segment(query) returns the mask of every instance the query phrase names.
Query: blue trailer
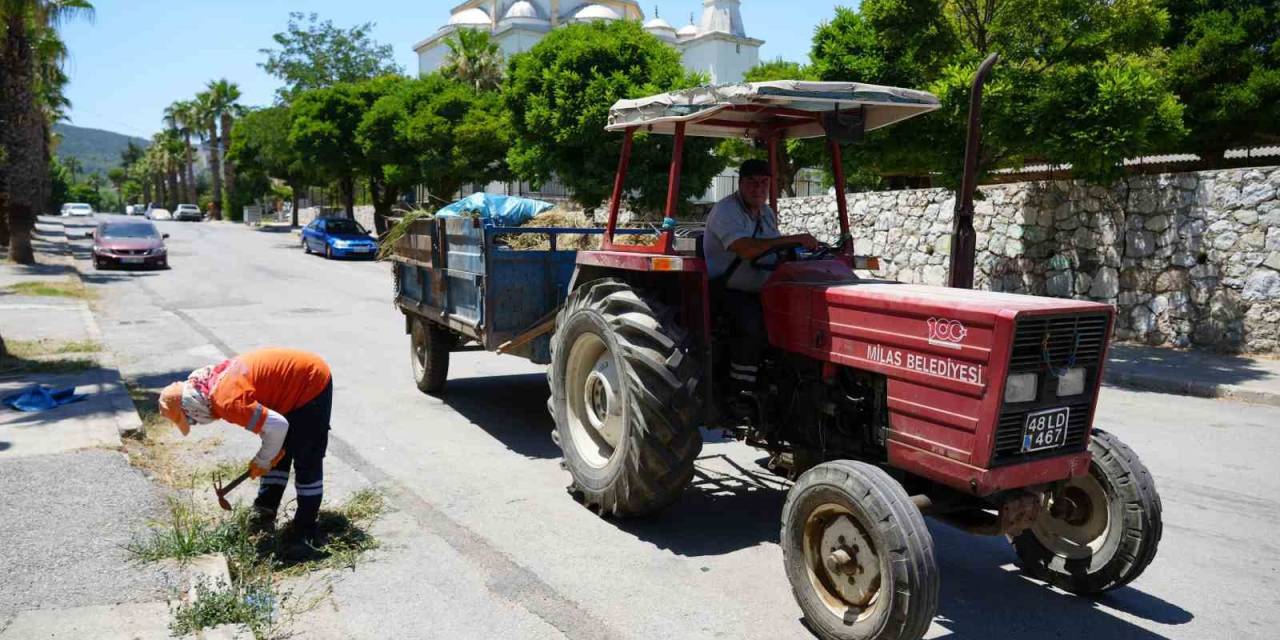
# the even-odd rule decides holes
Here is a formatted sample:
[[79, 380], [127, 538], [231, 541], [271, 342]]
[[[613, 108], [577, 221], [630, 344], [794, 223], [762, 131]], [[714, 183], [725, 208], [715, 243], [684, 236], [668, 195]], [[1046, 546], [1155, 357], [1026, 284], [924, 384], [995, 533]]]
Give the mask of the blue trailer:
[[[550, 340], [556, 312], [565, 301], [576, 266], [577, 251], [560, 249], [562, 236], [602, 235], [604, 228], [549, 228], [488, 226], [480, 218], [443, 216], [416, 220], [396, 245], [392, 257], [397, 305], [405, 314], [407, 332], [411, 337], [415, 378], [421, 390], [434, 393], [443, 389], [447, 375], [449, 352], [472, 341], [484, 350], [521, 356], [541, 365], [551, 362]], [[551, 248], [544, 250], [511, 249], [503, 239], [525, 234], [545, 234]], [[619, 234], [653, 233], [646, 229], [618, 230]]]

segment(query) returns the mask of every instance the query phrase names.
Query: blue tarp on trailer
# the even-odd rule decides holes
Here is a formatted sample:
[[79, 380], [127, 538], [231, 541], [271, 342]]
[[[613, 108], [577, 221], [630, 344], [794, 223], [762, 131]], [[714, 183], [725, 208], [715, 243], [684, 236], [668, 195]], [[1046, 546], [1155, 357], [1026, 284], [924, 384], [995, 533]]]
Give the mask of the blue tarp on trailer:
[[436, 217], [464, 216], [470, 214], [477, 214], [485, 222], [485, 226], [495, 227], [517, 227], [539, 214], [554, 207], [552, 203], [521, 197], [505, 196], [483, 193], [476, 193], [436, 211]]

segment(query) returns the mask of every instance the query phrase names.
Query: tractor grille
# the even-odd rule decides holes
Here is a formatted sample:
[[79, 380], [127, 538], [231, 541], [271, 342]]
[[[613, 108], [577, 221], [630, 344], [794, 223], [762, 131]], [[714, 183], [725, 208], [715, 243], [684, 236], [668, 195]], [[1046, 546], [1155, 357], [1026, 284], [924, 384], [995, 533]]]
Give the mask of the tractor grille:
[[1108, 317], [1104, 314], [1030, 317], [1018, 320], [1010, 361], [1009, 372], [1041, 371], [1048, 365], [1055, 367], [1078, 366], [1097, 366], [1107, 335]]
[[[1008, 372], [1013, 373], [1036, 372], [1039, 382], [1036, 401], [1004, 405], [996, 431], [992, 460], [993, 465], [1023, 462], [1083, 451], [1086, 446], [1086, 438], [1101, 357], [1108, 337], [1108, 315], [1095, 313], [1058, 316], [1043, 316], [1018, 319]], [[1063, 446], [1045, 451], [1021, 453], [1021, 440], [1026, 417], [1030, 412], [1069, 406], [1070, 411], [1066, 441]], [[1084, 394], [1059, 399], [1056, 394], [1058, 381], [1051, 371], [1082, 366], [1085, 370]]]

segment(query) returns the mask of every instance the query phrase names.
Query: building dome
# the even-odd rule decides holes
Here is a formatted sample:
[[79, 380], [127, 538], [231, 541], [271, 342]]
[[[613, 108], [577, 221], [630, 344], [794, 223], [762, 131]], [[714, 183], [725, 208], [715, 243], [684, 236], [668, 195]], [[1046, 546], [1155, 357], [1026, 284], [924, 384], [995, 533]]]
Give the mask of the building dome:
[[678, 37], [682, 39], [691, 38], [698, 36], [700, 32], [697, 26], [698, 25], [690, 24], [681, 28], [677, 33]]
[[537, 9], [532, 3], [527, 0], [519, 0], [511, 5], [505, 14], [502, 20], [512, 20], [516, 19], [525, 20], [542, 20]]
[[449, 25], [454, 26], [487, 26], [491, 25], [491, 19], [488, 13], [480, 8], [470, 8], [455, 14], [449, 19]]
[[619, 20], [623, 17], [613, 9], [607, 6], [598, 4], [593, 4], [585, 7], [574, 14], [574, 20], [584, 21], [597, 20]]
[[644, 24], [644, 29], [656, 37], [663, 40], [674, 42], [677, 38], [677, 34], [675, 28], [663, 19], [658, 16]]

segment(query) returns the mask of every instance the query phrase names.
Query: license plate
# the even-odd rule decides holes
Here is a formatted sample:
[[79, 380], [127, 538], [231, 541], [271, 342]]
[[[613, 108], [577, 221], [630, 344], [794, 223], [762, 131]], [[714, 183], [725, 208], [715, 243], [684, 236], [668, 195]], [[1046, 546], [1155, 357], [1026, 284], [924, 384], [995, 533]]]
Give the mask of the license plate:
[[144, 262], [144, 258], [140, 257], [122, 257], [121, 259], [122, 263], [129, 264], [140, 264]]
[[373, 250], [369, 247], [356, 247], [351, 250], [356, 253], [367, 253]]
[[1069, 408], [1065, 407], [1034, 412], [1028, 415], [1025, 420], [1021, 451], [1025, 453], [1059, 447], [1065, 444], [1067, 435], [1069, 418]]

